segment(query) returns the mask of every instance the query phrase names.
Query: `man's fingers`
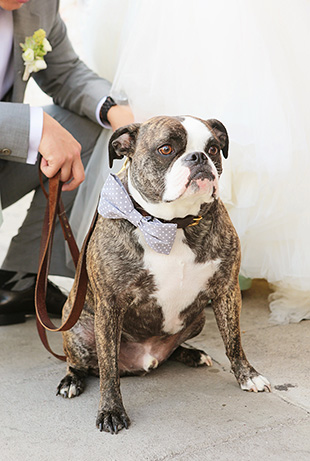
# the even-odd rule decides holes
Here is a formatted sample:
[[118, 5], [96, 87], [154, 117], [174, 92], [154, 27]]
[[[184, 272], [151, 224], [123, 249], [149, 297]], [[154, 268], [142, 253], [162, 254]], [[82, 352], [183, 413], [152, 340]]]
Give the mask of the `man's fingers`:
[[54, 165], [50, 165], [42, 156], [40, 168], [42, 172], [46, 177], [51, 178], [56, 175], [60, 168], [60, 166]]
[[76, 188], [80, 184], [84, 181], [85, 177], [84, 168], [80, 158], [78, 158], [73, 162], [72, 167], [72, 178], [73, 178], [70, 182], [63, 185], [62, 190], [65, 191], [70, 191]]
[[64, 183], [65, 183], [71, 179], [73, 175], [72, 174], [72, 167], [70, 163], [66, 163], [61, 167], [60, 180]]
[[60, 175], [60, 179], [64, 184], [62, 188], [63, 191], [69, 191], [73, 190], [77, 187], [84, 181], [85, 177], [84, 168], [80, 158], [77, 158], [75, 162], [73, 162], [71, 166], [67, 163], [61, 167], [61, 168], [49, 165], [47, 161], [42, 157], [41, 164], [41, 170], [46, 177], [51, 178], [60, 170], [61, 171]]
[[72, 178], [72, 174], [71, 165], [67, 163], [65, 163], [61, 168], [61, 164], [59, 163], [51, 165], [46, 159], [42, 158], [41, 163], [41, 170], [46, 177], [51, 178], [56, 175], [59, 170], [61, 170], [60, 179], [62, 182], [66, 182], [70, 180]]
[[84, 169], [80, 158], [81, 152], [81, 146], [75, 138], [54, 119], [44, 112], [42, 137], [40, 143], [39, 150], [43, 158], [41, 165], [41, 171], [49, 178], [53, 177], [60, 169], [60, 180], [64, 183], [71, 181], [63, 186], [63, 190], [72, 190], [78, 186], [84, 179]]

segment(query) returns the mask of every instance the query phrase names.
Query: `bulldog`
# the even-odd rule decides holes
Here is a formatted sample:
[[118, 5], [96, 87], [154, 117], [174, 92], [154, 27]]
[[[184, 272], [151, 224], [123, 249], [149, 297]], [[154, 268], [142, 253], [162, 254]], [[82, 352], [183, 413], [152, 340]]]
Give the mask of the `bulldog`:
[[[240, 264], [240, 246], [239, 239], [219, 195], [219, 178], [222, 172], [221, 155], [228, 157], [228, 134], [222, 123], [216, 120], [202, 120], [191, 116], [177, 117], [158, 116], [140, 124], [134, 124], [118, 129], [112, 136], [109, 143], [110, 164], [117, 158], [127, 157], [126, 168], [117, 176], [110, 175], [103, 188], [98, 208], [99, 214], [87, 251], [88, 286], [85, 303], [80, 319], [73, 328], [63, 334], [64, 351], [67, 357], [67, 374], [59, 384], [57, 394], [70, 399], [82, 393], [87, 374], [100, 375], [100, 401], [96, 424], [100, 431], [116, 433], [123, 428], [128, 428], [130, 421], [125, 411], [120, 390], [120, 376], [148, 373], [170, 358], [194, 367], [212, 364], [211, 358], [203, 351], [188, 347], [182, 343], [200, 334], [205, 322], [204, 309], [210, 300], [232, 369], [241, 389], [254, 392], [270, 391], [270, 383], [249, 364], [242, 347], [239, 320], [241, 305], [241, 296], [238, 279]], [[69, 314], [76, 289], [74, 284], [63, 311], [63, 320]]]

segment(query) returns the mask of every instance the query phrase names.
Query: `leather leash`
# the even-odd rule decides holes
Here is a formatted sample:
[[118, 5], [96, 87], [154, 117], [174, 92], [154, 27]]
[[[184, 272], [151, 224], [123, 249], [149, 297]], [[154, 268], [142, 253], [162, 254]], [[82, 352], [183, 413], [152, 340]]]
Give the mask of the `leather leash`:
[[[66, 362], [66, 357], [53, 352], [48, 342], [46, 330], [53, 331], [66, 331], [73, 327], [78, 320], [84, 305], [87, 287], [86, 254], [86, 249], [97, 219], [97, 210], [87, 235], [84, 240], [79, 258], [79, 250], [76, 243], [66, 215], [63, 203], [61, 199], [61, 189], [63, 184], [60, 180], [60, 171], [54, 177], [49, 179], [49, 193], [45, 191], [40, 171], [40, 182], [44, 193], [47, 198], [47, 203], [42, 232], [39, 260], [39, 267], [36, 284], [35, 293], [35, 302], [38, 332], [42, 342], [46, 349], [57, 358]], [[57, 214], [61, 224], [65, 239], [67, 241], [76, 270], [75, 284], [76, 288], [71, 309], [67, 318], [60, 327], [56, 327], [49, 317], [47, 312], [46, 303], [47, 281], [52, 249], [52, 244], [56, 220]]]

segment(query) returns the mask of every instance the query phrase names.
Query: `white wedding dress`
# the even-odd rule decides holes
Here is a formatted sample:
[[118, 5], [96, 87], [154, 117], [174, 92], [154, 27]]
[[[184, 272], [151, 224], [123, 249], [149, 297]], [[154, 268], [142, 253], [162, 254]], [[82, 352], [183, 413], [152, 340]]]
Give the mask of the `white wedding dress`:
[[[278, 323], [297, 322], [303, 319], [310, 319], [310, 166], [310, 2], [306, 0], [263, 0], [257, 1], [203, 0], [88, 0], [84, 36], [89, 65], [101, 75], [113, 81], [112, 95], [120, 101], [126, 94], [138, 122], [159, 114], [190, 114], [206, 119], [215, 117], [224, 123], [230, 135], [230, 156], [224, 163], [224, 172], [221, 179], [222, 197], [240, 237], [242, 246], [242, 275], [252, 278], [264, 278], [272, 285], [274, 292], [270, 298], [271, 320]], [[89, 215], [80, 229], [80, 240], [96, 205], [98, 194], [105, 176], [102, 162], [106, 162], [109, 133], [104, 130], [89, 168], [93, 173], [85, 188], [83, 208]], [[81, 217], [76, 211], [76, 228], [80, 227]]]

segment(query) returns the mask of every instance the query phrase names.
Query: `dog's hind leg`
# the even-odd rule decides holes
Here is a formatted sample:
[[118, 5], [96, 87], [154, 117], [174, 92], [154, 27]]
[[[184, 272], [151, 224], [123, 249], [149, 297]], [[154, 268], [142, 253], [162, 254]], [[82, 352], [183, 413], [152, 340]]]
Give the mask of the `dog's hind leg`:
[[210, 356], [203, 351], [187, 345], [186, 347], [182, 346], [178, 346], [176, 350], [173, 352], [169, 358], [169, 360], [177, 361], [191, 367], [205, 366], [212, 366], [212, 360]]
[[181, 333], [179, 345], [168, 358], [170, 360], [177, 361], [191, 367], [196, 367], [205, 365], [208, 366], [212, 366], [212, 359], [207, 353], [202, 350], [197, 349], [190, 345], [185, 342], [190, 339], [197, 336], [201, 332], [205, 322], [205, 315], [202, 311], [195, 319], [192, 323], [188, 325], [186, 329]]

